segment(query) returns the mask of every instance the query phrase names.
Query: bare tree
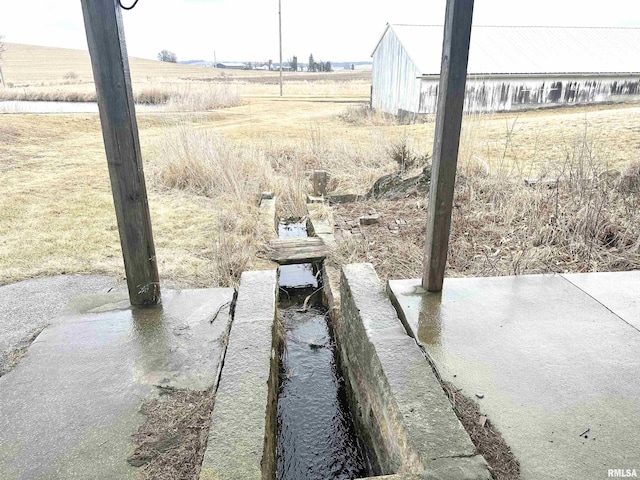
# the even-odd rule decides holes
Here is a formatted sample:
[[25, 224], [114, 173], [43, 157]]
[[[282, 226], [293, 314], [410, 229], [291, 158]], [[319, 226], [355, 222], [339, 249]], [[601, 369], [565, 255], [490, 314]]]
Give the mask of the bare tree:
[[166, 50], [162, 50], [158, 55], [158, 60], [165, 62], [177, 63], [177, 55], [174, 53], [170, 51]]
[[4, 36], [0, 34], [0, 86], [5, 87], [5, 83], [2, 70], [3, 53], [6, 51], [6, 46], [3, 41]]

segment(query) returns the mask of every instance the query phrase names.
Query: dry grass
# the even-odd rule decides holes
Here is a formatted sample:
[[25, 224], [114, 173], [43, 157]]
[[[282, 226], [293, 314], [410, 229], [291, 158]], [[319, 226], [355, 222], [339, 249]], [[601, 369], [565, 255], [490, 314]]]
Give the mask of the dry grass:
[[280, 211], [282, 216], [301, 216], [305, 208], [304, 184], [302, 174], [294, 169], [285, 171], [277, 170], [279, 158], [267, 155], [265, 151], [238, 143], [210, 130], [200, 129], [187, 121], [173, 126], [167, 126], [167, 132], [156, 143], [156, 152], [149, 164], [148, 170], [151, 187], [160, 192], [178, 190], [194, 195], [215, 199], [217, 234], [210, 247], [201, 252], [209, 261], [209, 281], [213, 286], [237, 285], [241, 273], [252, 264], [258, 251], [269, 236], [268, 225], [261, 225], [256, 194], [263, 191], [275, 191], [280, 200]]
[[161, 392], [162, 398], [153, 400], [143, 405], [142, 412], [147, 418], [134, 437], [136, 448], [133, 454], [127, 461], [133, 466], [142, 467], [142, 477], [151, 480], [174, 480], [197, 479], [205, 451], [214, 399], [212, 391], [196, 391], [162, 388]]
[[[207, 111], [236, 106], [243, 102], [236, 88], [228, 84], [204, 84], [194, 87], [187, 85], [181, 88], [174, 84], [160, 84], [148, 86], [144, 85], [134, 90], [134, 99], [137, 104], [156, 105], [165, 105], [167, 110], [174, 111]], [[75, 87], [63, 89], [59, 86], [12, 88], [0, 89], [0, 101], [43, 101], [66, 102], [96, 102], [96, 94], [91, 85], [80, 86], [71, 84]]]
[[[7, 82], [16, 85], [55, 84], [70, 80], [78, 82], [88, 82], [92, 81], [91, 65], [88, 51], [40, 46], [6, 43], [7, 49], [4, 55], [4, 70]], [[133, 57], [129, 59], [132, 79], [135, 83], [147, 81], [150, 77], [154, 79], [175, 80], [185, 78], [198, 79], [207, 78], [224, 73], [225, 77], [234, 76], [241, 74], [245, 77], [254, 72], [223, 71], [215, 69], [142, 59]], [[69, 72], [73, 72], [77, 77], [73, 79], [64, 79]]]
[[[403, 145], [415, 158], [431, 153], [433, 122], [404, 125], [361, 107], [368, 97], [367, 76], [328, 74], [309, 81], [301, 74], [286, 77], [285, 97], [279, 98], [271, 73], [253, 78], [250, 71], [203, 75], [176, 73], [194, 70], [151, 62], [146, 75], [134, 73], [135, 91], [199, 92], [207, 88], [228, 88], [243, 95], [243, 104], [208, 113], [140, 113], [138, 120], [161, 278], [195, 286], [233, 285], [242, 269], [256, 267], [254, 253], [267, 233], [259, 223], [255, 194], [266, 189], [277, 193], [280, 216], [303, 216], [313, 169], [330, 171], [330, 191], [365, 193], [379, 177], [399, 169], [393, 146]], [[465, 117], [451, 249], [450, 275], [488, 275], [562, 270], [581, 271], [628, 268], [637, 265], [636, 194], [632, 190], [634, 176], [617, 177], [613, 170], [623, 171], [629, 162], [640, 158], [640, 107], [630, 106], [571, 107], [560, 110]], [[4, 174], [0, 190], [0, 284], [61, 272], [122, 274], [122, 263], [99, 124], [97, 115], [10, 115], [0, 115], [0, 170]], [[393, 202], [383, 201], [337, 208], [335, 221], [351, 221], [372, 208], [383, 214], [383, 225], [363, 228], [366, 237], [347, 238], [339, 247], [343, 261], [373, 261], [385, 277], [416, 277], [420, 271], [426, 201], [421, 196]], [[91, 92], [90, 71], [79, 68], [77, 52], [62, 52], [58, 77], [35, 76], [42, 68], [22, 72], [23, 81], [47, 90]], [[523, 177], [562, 176], [558, 190], [523, 186]], [[78, 79], [62, 79], [70, 71], [77, 72]], [[42, 218], [47, 218], [47, 229], [41, 229]]]
[[227, 140], [221, 135], [210, 130], [199, 129], [186, 121], [174, 127], [168, 127], [166, 134], [158, 141], [157, 154], [149, 167], [149, 173], [152, 180], [158, 188], [166, 187], [189, 191], [195, 194], [218, 198], [222, 202], [233, 201], [243, 203], [255, 203], [255, 196], [257, 192], [263, 191], [269, 187], [271, 172], [269, 163], [264, 154], [256, 149], [241, 148], [235, 142]]
[[452, 404], [453, 408], [478, 451], [486, 460], [491, 470], [494, 480], [518, 480], [520, 476], [520, 467], [518, 461], [504, 440], [500, 432], [486, 416], [482, 414], [477, 403], [461, 394], [454, 386], [445, 382], [443, 386], [444, 390]]
[[0, 377], [6, 374], [18, 365], [22, 359], [27, 353], [29, 347], [46, 327], [46, 325], [40, 325], [16, 345], [13, 349], [6, 353], [4, 352], [0, 352]]
[[26, 88], [8, 88], [0, 90], [0, 101], [48, 101], [71, 102], [96, 102], [96, 96], [95, 92], [88, 91], [64, 90], [57, 88], [42, 90], [44, 89]]
[[[447, 276], [487, 276], [561, 272], [620, 271], [640, 268], [640, 202], [638, 164], [633, 161], [623, 173], [602, 170], [599, 158], [592, 157], [593, 150], [588, 143], [579, 143], [563, 165], [559, 165], [552, 177], [558, 181], [555, 188], [543, 183], [535, 186], [526, 186], [521, 176], [500, 172], [488, 175], [478, 164], [463, 165], [457, 180], [449, 252]], [[361, 202], [335, 207], [336, 222], [343, 240], [334, 253], [334, 263], [344, 263], [358, 261], [372, 262], [382, 278], [419, 278], [421, 274], [427, 207], [424, 197], [414, 197], [396, 201]], [[381, 224], [365, 227], [355, 226], [359, 217], [373, 210], [382, 215]]]
[[[196, 286], [234, 285], [241, 270], [255, 265], [254, 254], [267, 234], [259, 224], [255, 194], [266, 189], [277, 192], [280, 216], [303, 216], [311, 171], [317, 167], [331, 172], [330, 190], [365, 193], [379, 176], [397, 170], [391, 147], [404, 140], [416, 156], [428, 151], [426, 125], [349, 125], [339, 118], [346, 106], [303, 101], [277, 102], [250, 100], [244, 105], [182, 120], [165, 115], [140, 115], [139, 124], [150, 189], [150, 202], [161, 277]], [[560, 112], [520, 114], [515, 125], [532, 124], [541, 137], [542, 126], [559, 114], [558, 130], [565, 139], [553, 145], [553, 151], [563, 152], [562, 160], [539, 162], [553, 153], [540, 140], [532, 167], [533, 151], [518, 163], [509, 158], [510, 152], [528, 140], [523, 129], [506, 139], [506, 117], [467, 118], [453, 224], [449, 275], [493, 275], [566, 271], [620, 270], [637, 266], [637, 199], [631, 174], [618, 177], [611, 165], [621, 172], [626, 168], [615, 157], [631, 150], [629, 143], [622, 143], [622, 152], [599, 129], [609, 128], [612, 138], [626, 138], [631, 145], [639, 144], [640, 135], [631, 128], [619, 131], [619, 118], [640, 116], [637, 108]], [[2, 187], [0, 231], [5, 232], [0, 247], [0, 283], [65, 272], [122, 274], [121, 258], [97, 116], [82, 115], [60, 116], [0, 115]], [[382, 277], [418, 277], [421, 266], [426, 201], [417, 197], [395, 202], [381, 201], [337, 208], [336, 219], [356, 220], [371, 207], [383, 214], [384, 225], [363, 228], [367, 239], [356, 236], [339, 246], [341, 261], [373, 261]], [[562, 177], [558, 189], [524, 186], [523, 177], [543, 174]], [[489, 147], [500, 154], [478, 161], [471, 152]], [[48, 218], [48, 229], [40, 229], [41, 217]], [[502, 137], [484, 136], [493, 129]], [[569, 118], [573, 127], [562, 126]], [[399, 227], [393, 234], [388, 225]]]
[[369, 103], [362, 103], [348, 106], [346, 110], [340, 117], [344, 122], [352, 125], [365, 126], [381, 126], [396, 125], [400, 123], [399, 119], [395, 116], [383, 112], [377, 111], [371, 108]]
[[208, 85], [195, 89], [184, 88], [176, 90], [174, 93], [169, 94], [167, 105], [168, 110], [185, 111], [206, 111], [235, 106], [240, 105], [242, 101], [237, 89], [228, 84], [216, 84], [212, 85]]

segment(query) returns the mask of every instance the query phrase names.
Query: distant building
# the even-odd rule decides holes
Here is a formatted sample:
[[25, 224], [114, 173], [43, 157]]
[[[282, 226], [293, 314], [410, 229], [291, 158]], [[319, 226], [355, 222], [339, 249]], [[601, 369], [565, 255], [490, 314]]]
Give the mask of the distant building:
[[245, 70], [247, 67], [245, 63], [233, 62], [219, 62], [215, 64], [216, 68], [227, 69]]
[[[495, 111], [573, 103], [587, 103], [640, 98], [640, 28], [532, 27], [495, 27], [473, 26], [469, 56], [467, 85], [465, 97], [465, 110], [469, 112]], [[443, 37], [443, 26], [403, 25], [388, 25], [373, 53], [371, 104], [373, 108], [396, 115], [411, 115], [436, 112]]]

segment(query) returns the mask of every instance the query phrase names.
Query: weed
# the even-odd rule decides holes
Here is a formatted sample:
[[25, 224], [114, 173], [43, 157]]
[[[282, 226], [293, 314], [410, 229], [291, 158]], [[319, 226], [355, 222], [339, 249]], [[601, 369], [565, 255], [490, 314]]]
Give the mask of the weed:
[[388, 153], [392, 160], [396, 162], [400, 171], [405, 172], [417, 166], [426, 164], [429, 161], [430, 155], [426, 154], [416, 154], [410, 146], [407, 136], [403, 136], [398, 140], [392, 143], [387, 149]]

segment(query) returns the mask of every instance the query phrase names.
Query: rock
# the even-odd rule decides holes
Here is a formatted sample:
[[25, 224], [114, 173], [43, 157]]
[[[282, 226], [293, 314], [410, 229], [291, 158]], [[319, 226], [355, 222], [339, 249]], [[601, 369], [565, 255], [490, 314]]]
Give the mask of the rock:
[[360, 216], [359, 221], [360, 225], [370, 225], [379, 223], [380, 216], [377, 214], [373, 214], [373, 215]]
[[370, 190], [364, 197], [371, 199], [391, 199], [408, 196], [411, 193], [428, 193], [431, 176], [431, 165], [427, 164], [423, 169], [420, 175], [408, 178], [403, 178], [402, 174], [398, 173], [389, 174], [379, 178]]
[[525, 178], [524, 181], [525, 186], [533, 187], [538, 185], [545, 186], [550, 189], [556, 188], [558, 184], [558, 179], [549, 179], [529, 178]]
[[325, 198], [332, 204], [351, 203], [359, 200], [363, 197], [355, 194], [344, 193], [338, 193], [334, 194], [328, 195]]

